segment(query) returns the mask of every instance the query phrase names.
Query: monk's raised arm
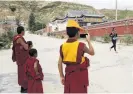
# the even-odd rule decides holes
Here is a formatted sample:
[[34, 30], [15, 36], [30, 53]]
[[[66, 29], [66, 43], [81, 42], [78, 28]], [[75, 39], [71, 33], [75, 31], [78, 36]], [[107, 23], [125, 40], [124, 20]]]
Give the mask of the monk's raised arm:
[[19, 43], [23, 46], [25, 50], [28, 50], [28, 44], [26, 44], [20, 37], [18, 40], [18, 44]]
[[60, 55], [58, 62], [58, 68], [60, 76], [60, 77], [64, 77], [63, 70], [62, 59]]
[[95, 54], [94, 49], [91, 43], [90, 39], [90, 35], [88, 33], [88, 37], [87, 35], [86, 38], [89, 48], [85, 45], [84, 50], [84, 52], [90, 54], [90, 55], [94, 55]]
[[89, 46], [89, 49], [85, 44], [84, 51], [84, 52], [88, 54], [92, 55], [96, 54], [94, 52], [94, 49]]

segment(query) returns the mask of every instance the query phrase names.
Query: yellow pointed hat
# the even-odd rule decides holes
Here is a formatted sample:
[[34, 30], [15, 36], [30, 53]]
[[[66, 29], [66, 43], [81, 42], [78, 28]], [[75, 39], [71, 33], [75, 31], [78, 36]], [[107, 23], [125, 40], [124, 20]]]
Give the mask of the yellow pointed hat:
[[79, 26], [78, 22], [77, 22], [74, 20], [68, 20], [67, 25], [67, 27], [75, 27], [79, 29], [81, 30], [79, 31], [84, 31], [84, 29], [83, 28]]

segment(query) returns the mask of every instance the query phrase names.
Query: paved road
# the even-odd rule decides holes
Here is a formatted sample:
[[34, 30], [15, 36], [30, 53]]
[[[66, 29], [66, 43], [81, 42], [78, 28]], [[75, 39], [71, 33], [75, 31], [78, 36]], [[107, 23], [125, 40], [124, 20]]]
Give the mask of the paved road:
[[[109, 52], [109, 46], [110, 48], [111, 44], [105, 44], [94, 42], [93, 43], [95, 50], [96, 55], [92, 57], [88, 56], [90, 59], [91, 67], [90, 65], [89, 71], [90, 85], [88, 89], [90, 94], [91, 93], [133, 93], [133, 88], [132, 90], [133, 84], [132, 72], [133, 68], [132, 66], [133, 64], [133, 46], [125, 47], [127, 46], [118, 46], [118, 52], [120, 53], [116, 54], [113, 50]], [[58, 93], [62, 93], [63, 91], [63, 86], [61, 86], [59, 77], [58, 73], [57, 62], [59, 54], [59, 48], [60, 46], [65, 40], [58, 39], [45, 37], [39, 37], [41, 36], [27, 34], [26, 37], [25, 35], [26, 40], [32, 40], [34, 43], [34, 47], [37, 48], [39, 55], [40, 62], [42, 66], [43, 70], [45, 74], [45, 80], [43, 81], [44, 85], [44, 91], [48, 93], [53, 93], [51, 92]], [[11, 60], [11, 49], [7, 50], [4, 50], [0, 51], [0, 92], [15, 93], [19, 92], [19, 88], [17, 84], [17, 77], [16, 72], [17, 74], [17, 68], [15, 64]]]

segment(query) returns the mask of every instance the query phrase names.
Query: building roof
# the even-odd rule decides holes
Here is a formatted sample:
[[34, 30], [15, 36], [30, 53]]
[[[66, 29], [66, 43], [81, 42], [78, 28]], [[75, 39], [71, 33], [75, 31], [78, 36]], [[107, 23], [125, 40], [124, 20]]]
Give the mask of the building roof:
[[65, 16], [72, 17], [78, 17], [85, 16], [98, 17], [104, 17], [104, 15], [96, 14], [97, 13], [92, 13], [88, 11], [84, 10], [71, 10], [73, 11], [68, 11], [67, 15]]
[[85, 17], [83, 16], [88, 17], [97, 17], [95, 18], [99, 17], [97, 18], [102, 18], [106, 16], [94, 13], [90, 13], [89, 11], [83, 10], [71, 10], [73, 11], [69, 11], [67, 12], [65, 17], [61, 17], [55, 18], [52, 22], [56, 21], [57, 20], [63, 20], [67, 18], [73, 18], [78, 17], [76, 18], [81, 17]]
[[64, 20], [68, 17], [58, 17], [60, 18], [56, 18], [51, 22], [53, 22], [57, 20]]

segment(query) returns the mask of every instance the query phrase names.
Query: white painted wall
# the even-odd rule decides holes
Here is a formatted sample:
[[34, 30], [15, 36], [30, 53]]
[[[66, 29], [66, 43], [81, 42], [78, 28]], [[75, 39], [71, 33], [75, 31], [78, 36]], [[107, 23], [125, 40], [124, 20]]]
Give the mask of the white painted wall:
[[48, 25], [52, 27], [52, 32], [54, 32], [57, 26], [56, 24], [50, 24]]
[[59, 29], [59, 31], [67, 30], [66, 29], [67, 22], [63, 22], [65, 23], [61, 23], [57, 24], [57, 25]]
[[57, 32], [55, 30], [57, 26], [59, 32], [60, 31], [66, 30], [66, 28], [67, 22], [63, 22], [65, 23], [50, 23], [49, 26], [52, 26], [52, 32]]

